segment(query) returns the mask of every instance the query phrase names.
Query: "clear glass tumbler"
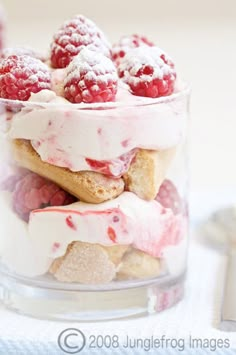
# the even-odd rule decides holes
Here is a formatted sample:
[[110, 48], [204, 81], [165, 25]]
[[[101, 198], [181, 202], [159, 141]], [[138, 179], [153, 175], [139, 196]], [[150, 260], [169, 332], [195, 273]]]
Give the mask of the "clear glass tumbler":
[[55, 93], [45, 90], [33, 95], [33, 99], [26, 102], [0, 99], [1, 118], [1, 127], [0, 254], [1, 258], [0, 275], [3, 302], [8, 307], [22, 313], [42, 318], [72, 320], [94, 320], [118, 318], [158, 312], [167, 308], [178, 302], [183, 297], [188, 238], [187, 188], [188, 182], [187, 157], [187, 138], [189, 87], [184, 87], [181, 91], [158, 99], [140, 99], [136, 97], [135, 101], [97, 104], [68, 104], [57, 98]]

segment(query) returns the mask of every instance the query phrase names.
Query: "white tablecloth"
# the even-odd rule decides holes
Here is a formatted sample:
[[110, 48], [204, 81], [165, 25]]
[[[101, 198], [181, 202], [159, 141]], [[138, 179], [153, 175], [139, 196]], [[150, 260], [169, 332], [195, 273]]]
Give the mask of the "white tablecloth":
[[[216, 349], [215, 354], [236, 354], [236, 333], [227, 333], [219, 330], [220, 312], [226, 262], [226, 256], [218, 251], [207, 247], [193, 231], [190, 245], [188, 273], [187, 277], [185, 298], [176, 306], [159, 314], [143, 318], [115, 321], [84, 323], [72, 323], [56, 322], [32, 319], [28, 317], [17, 315], [0, 307], [0, 354], [51, 354], [66, 354], [60, 350], [57, 343], [58, 335], [67, 328], [76, 328], [82, 331], [87, 339], [87, 343], [81, 354], [144, 354], [148, 353], [169, 354], [177, 353], [188, 354], [199, 354], [212, 353], [210, 347], [189, 349], [189, 337], [203, 339], [221, 339], [230, 342], [230, 349]], [[152, 337], [159, 338], [163, 336], [167, 338], [184, 339], [185, 351], [178, 351], [182, 346], [164, 344], [161, 349], [152, 349], [148, 351], [139, 348], [131, 349], [125, 349], [122, 345], [126, 341], [127, 334], [131, 338], [148, 338]], [[202, 194], [194, 194], [193, 199], [192, 210], [195, 214], [196, 207], [204, 195], [205, 199], [204, 210], [196, 217], [201, 218], [216, 206], [223, 206], [232, 200], [233, 195], [230, 191], [218, 192], [217, 197], [212, 204], [213, 191]], [[92, 349], [88, 349], [89, 335], [118, 335], [121, 346], [117, 349]], [[206, 206], [208, 200], [208, 211]]]

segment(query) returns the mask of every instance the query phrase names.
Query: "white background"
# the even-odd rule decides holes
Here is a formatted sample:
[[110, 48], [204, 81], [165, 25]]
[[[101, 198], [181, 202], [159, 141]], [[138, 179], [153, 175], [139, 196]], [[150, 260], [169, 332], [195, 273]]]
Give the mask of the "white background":
[[147, 0], [143, 1], [133, 0], [121, 0], [117, 1], [107, 0], [68, 0], [64, 1], [48, 0], [33, 1], [29, 0], [1, 0], [8, 14], [8, 35], [9, 45], [29, 45], [39, 49], [47, 50], [54, 32], [60, 26], [63, 21], [77, 13], [81, 13], [94, 20], [106, 33], [112, 42], [116, 40], [122, 35], [133, 33], [146, 34], [171, 55], [175, 60], [179, 74], [191, 83], [193, 92], [191, 106], [192, 115], [191, 142], [192, 149], [191, 156], [192, 187], [196, 191], [204, 189], [235, 188], [236, 184], [236, 91], [236, 0], [161, 0]]

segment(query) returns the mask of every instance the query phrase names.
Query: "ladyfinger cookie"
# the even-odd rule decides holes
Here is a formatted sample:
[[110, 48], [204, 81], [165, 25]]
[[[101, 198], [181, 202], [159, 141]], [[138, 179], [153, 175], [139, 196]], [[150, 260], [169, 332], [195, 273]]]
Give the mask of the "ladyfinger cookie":
[[133, 248], [125, 254], [119, 266], [116, 278], [119, 280], [130, 279], [146, 278], [150, 278], [159, 276], [160, 272], [160, 263], [159, 259], [153, 257], [139, 250]]
[[116, 275], [116, 269], [126, 251], [129, 249], [129, 245], [120, 245], [108, 247], [102, 246], [100, 245], [76, 241], [70, 244], [68, 247], [65, 255], [54, 260], [50, 268], [49, 272], [54, 275], [55, 278], [63, 282], [77, 282], [85, 284], [92, 284], [107, 283], [113, 280]]
[[68, 169], [52, 165], [42, 161], [39, 155], [33, 148], [29, 140], [15, 139], [12, 143], [12, 147], [13, 157], [20, 166], [28, 169], [54, 182], [73, 195], [82, 201], [95, 204], [101, 203], [108, 200], [113, 199], [121, 194], [124, 190], [124, 181], [120, 178], [113, 178], [107, 177], [99, 173], [88, 171], [73, 172]]
[[165, 178], [168, 168], [176, 152], [176, 148], [172, 148], [165, 150], [161, 151], [157, 151], [141, 149], [138, 151], [127, 173], [123, 177], [125, 182], [125, 186], [127, 190], [133, 192], [138, 196], [143, 199], [147, 200], [151, 200], [155, 198], [159, 190], [160, 186]]

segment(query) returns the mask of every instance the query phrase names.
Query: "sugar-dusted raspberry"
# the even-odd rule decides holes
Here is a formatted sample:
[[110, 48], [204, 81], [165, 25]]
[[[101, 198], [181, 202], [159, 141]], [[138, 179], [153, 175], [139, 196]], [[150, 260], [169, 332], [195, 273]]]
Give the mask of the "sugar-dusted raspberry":
[[14, 55], [0, 61], [0, 97], [5, 99], [20, 100], [25, 101], [29, 99], [31, 93], [36, 93], [44, 89], [50, 89], [50, 73], [48, 67], [38, 59], [30, 57], [25, 55], [21, 56]]
[[67, 74], [64, 83], [64, 88], [65, 98], [74, 103], [78, 103], [83, 102], [87, 103], [102, 102], [114, 101], [117, 90], [117, 83], [118, 81], [116, 69], [112, 61], [101, 53], [97, 53], [85, 47], [72, 61], [67, 68]]
[[173, 62], [169, 58], [161, 49], [154, 47], [144, 46], [130, 50], [125, 56], [118, 67], [118, 73], [120, 78], [129, 85], [131, 92], [135, 95], [155, 98], [172, 94], [174, 90], [176, 75]]
[[44, 62], [46, 61], [46, 56], [43, 55], [43, 54], [36, 51], [32, 48], [28, 47], [23, 47], [25, 46], [20, 47], [16, 46], [18, 47], [10, 47], [4, 48], [2, 52], [1, 51], [0, 59], [4, 59], [10, 56], [15, 55], [19, 56], [26, 55], [31, 57], [36, 58]]
[[30, 172], [20, 180], [17, 183], [13, 193], [13, 209], [23, 220], [28, 221], [29, 219], [30, 212], [36, 209], [44, 208], [50, 206], [61, 206], [70, 204], [76, 201], [76, 198], [68, 193], [52, 182], [34, 173]]
[[168, 208], [169, 208], [176, 214], [180, 213], [183, 209], [184, 205], [182, 200], [174, 184], [170, 180], [166, 179], [162, 184], [156, 197], [156, 199], [163, 207]]
[[111, 53], [111, 49], [110, 45], [105, 37], [103, 33], [92, 21], [81, 15], [77, 15], [72, 19], [64, 23], [63, 25], [55, 35], [53, 41], [51, 45], [51, 63], [54, 68], [64, 68], [69, 64], [73, 57], [77, 55], [84, 47], [88, 47], [101, 53], [109, 57]]
[[140, 36], [140, 35], [135, 34], [133, 35], [127, 36], [123, 36], [117, 44], [113, 45], [112, 50], [112, 59], [115, 61], [116, 65], [119, 65], [121, 60], [126, 54], [130, 49], [139, 47], [144, 46], [150, 46], [150, 47], [154, 46], [154, 43], [144, 36]]

